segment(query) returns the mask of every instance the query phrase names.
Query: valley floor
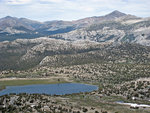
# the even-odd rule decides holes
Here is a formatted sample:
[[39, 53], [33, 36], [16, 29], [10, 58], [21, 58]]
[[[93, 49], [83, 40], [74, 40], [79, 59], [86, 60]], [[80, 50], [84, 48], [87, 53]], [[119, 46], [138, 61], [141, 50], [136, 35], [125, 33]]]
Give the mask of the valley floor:
[[128, 105], [121, 104], [116, 102], [121, 102], [150, 105], [150, 69], [150, 64], [140, 64], [108, 63], [90, 63], [88, 64], [76, 65], [56, 67], [45, 66], [32, 68], [32, 69], [21, 71], [2, 71], [0, 74], [0, 88], [1, 90], [8, 86], [24, 85], [39, 84], [50, 84], [71, 82], [72, 83], [81, 83], [98, 85], [99, 89], [97, 91], [89, 93], [84, 93], [68, 95], [60, 96], [54, 96], [34, 94], [5, 95], [0, 97], [0, 111], [3, 113], [9, 113], [9, 110], [20, 113], [29, 112], [39, 113], [43, 112], [62, 113], [84, 113], [82, 112], [91, 113], [150, 113], [150, 108], [146, 107], [140, 107]]
[[[19, 112], [19, 113], [28, 112], [39, 113], [43, 112], [64, 113], [85, 113], [83, 112], [90, 113], [149, 113], [150, 109], [145, 107], [133, 108], [132, 106], [128, 105], [121, 105], [116, 102], [121, 101], [133, 103], [139, 103], [146, 104], [150, 105], [150, 101], [137, 100], [127, 99], [123, 96], [114, 95], [109, 95], [109, 96], [102, 93], [101, 94], [99, 90], [89, 93], [84, 93], [68, 95], [60, 96], [52, 96], [36, 94], [22, 94], [14, 95], [14, 94], [2, 96], [0, 98], [0, 113], [8, 113], [11, 111], [10, 110], [16, 113]], [[17, 85], [41, 84], [52, 84], [56, 83], [73, 82], [77, 82], [72, 79], [67, 77], [62, 77], [56, 76], [58, 77], [38, 78], [4, 78], [0, 80], [0, 84], [4, 86]]]

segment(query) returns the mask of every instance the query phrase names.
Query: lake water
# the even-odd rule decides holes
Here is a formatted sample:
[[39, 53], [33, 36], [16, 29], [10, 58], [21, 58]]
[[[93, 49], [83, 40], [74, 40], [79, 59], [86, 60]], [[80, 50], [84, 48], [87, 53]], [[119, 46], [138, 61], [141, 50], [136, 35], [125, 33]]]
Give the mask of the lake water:
[[21, 93], [26, 93], [31, 94], [36, 93], [41, 94], [45, 93], [43, 94], [55, 95], [53, 94], [59, 95], [70, 94], [84, 92], [90, 92], [98, 89], [98, 87], [94, 85], [81, 84], [77, 83], [63, 83], [61, 84], [45, 84], [33, 85], [17, 86], [7, 86], [6, 89], [5, 89], [1, 91], [0, 92], [0, 96], [7, 94], [14, 93], [18, 94]]

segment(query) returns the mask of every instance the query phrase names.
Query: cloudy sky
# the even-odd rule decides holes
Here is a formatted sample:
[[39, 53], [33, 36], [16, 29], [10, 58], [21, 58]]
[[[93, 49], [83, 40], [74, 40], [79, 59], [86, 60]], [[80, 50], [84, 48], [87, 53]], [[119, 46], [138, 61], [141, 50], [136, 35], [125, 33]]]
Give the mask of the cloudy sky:
[[141, 17], [150, 17], [150, 0], [0, 0], [0, 18], [10, 15], [9, 16], [19, 17], [23, 17], [40, 21], [57, 20], [73, 20], [80, 19], [86, 17], [95, 16], [99, 16], [107, 14], [115, 10], [118, 10], [125, 13], [135, 15]]

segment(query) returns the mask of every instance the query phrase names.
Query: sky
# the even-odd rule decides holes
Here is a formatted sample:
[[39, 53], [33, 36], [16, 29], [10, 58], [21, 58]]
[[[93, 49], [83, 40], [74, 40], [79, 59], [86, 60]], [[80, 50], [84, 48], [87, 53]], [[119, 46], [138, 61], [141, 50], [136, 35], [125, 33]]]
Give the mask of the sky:
[[135, 15], [141, 17], [150, 17], [150, 0], [0, 0], [0, 18], [7, 16], [10, 16], [22, 18], [27, 18], [39, 21], [61, 20], [72, 21], [70, 20], [75, 20], [87, 17], [96, 16], [100, 16], [105, 15], [115, 10], [129, 14]]

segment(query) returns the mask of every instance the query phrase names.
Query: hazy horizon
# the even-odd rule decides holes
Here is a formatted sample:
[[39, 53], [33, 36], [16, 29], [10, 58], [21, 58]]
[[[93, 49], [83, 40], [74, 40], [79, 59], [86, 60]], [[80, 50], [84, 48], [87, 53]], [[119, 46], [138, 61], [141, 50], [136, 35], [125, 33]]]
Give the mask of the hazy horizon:
[[0, 0], [0, 18], [2, 18], [8, 16], [16, 17], [21, 18], [26, 18], [34, 20], [43, 22], [46, 21], [58, 20], [71, 21], [80, 19], [88, 17], [97, 16], [102, 16], [110, 13], [114, 11], [115, 10], [117, 10], [124, 13], [134, 15], [140, 17], [150, 17], [150, 7], [149, 9], [150, 1], [148, 0], [101, 0], [87, 0], [89, 1], [81, 0]]

